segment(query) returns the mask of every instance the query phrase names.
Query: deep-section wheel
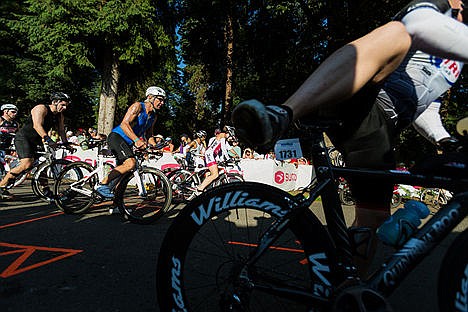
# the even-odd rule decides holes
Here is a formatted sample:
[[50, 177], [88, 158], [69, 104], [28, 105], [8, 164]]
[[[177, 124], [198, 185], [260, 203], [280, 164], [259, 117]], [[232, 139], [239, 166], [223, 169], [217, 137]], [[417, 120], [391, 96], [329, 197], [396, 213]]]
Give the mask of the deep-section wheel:
[[294, 206], [292, 196], [276, 188], [264, 184], [248, 182], [227, 184], [208, 190], [187, 204], [174, 220], [163, 241], [157, 268], [157, 286], [158, 300], [161, 311], [310, 311], [313, 306], [317, 312], [330, 297], [334, 283], [330, 271], [333, 255], [333, 249], [325, 229], [309, 209], [303, 210], [279, 228], [280, 235], [254, 261], [252, 252], [259, 246], [261, 237], [279, 225], [279, 218], [289, 213]]

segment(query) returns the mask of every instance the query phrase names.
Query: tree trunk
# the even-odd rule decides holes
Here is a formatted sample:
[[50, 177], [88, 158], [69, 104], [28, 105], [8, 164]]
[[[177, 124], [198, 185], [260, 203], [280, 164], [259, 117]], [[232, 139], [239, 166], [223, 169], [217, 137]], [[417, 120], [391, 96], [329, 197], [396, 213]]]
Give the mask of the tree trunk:
[[232, 87], [233, 65], [233, 49], [234, 43], [232, 16], [231, 9], [229, 9], [226, 21], [225, 32], [224, 36], [225, 42], [227, 48], [226, 55], [226, 85], [224, 103], [222, 111], [222, 124], [224, 124], [230, 120], [230, 115], [232, 108]]
[[102, 85], [101, 90], [99, 111], [98, 126], [98, 133], [102, 133], [108, 135], [112, 130], [114, 125], [114, 121], [117, 98], [117, 92], [119, 77], [119, 64], [118, 57], [110, 50], [108, 54], [110, 56], [105, 58], [102, 75]]

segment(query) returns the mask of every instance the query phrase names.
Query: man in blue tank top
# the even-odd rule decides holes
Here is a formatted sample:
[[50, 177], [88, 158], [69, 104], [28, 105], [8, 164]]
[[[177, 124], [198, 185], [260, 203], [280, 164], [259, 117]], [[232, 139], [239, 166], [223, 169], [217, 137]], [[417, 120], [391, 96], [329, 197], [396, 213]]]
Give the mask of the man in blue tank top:
[[120, 125], [114, 128], [108, 137], [108, 145], [117, 160], [117, 166], [102, 181], [96, 190], [99, 194], [105, 198], [113, 198], [112, 186], [111, 182], [115, 180], [120, 176], [132, 170], [136, 167], [136, 161], [135, 156], [132, 150], [133, 146], [139, 149], [145, 149], [148, 143], [147, 138], [149, 138], [149, 143], [154, 144], [153, 140], [153, 129], [156, 119], [156, 111], [162, 107], [166, 98], [166, 93], [161, 87], [151, 86], [146, 91], [146, 98], [144, 102], [134, 102], [128, 109]]

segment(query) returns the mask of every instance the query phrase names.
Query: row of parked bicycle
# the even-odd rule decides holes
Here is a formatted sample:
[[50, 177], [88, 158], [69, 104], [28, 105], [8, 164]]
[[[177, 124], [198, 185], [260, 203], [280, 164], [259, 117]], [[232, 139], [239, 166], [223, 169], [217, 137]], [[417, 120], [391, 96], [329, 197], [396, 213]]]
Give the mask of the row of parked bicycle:
[[[453, 197], [453, 193], [447, 190], [439, 188], [427, 188], [403, 184], [399, 184], [394, 186], [391, 205], [394, 209], [407, 200], [419, 200], [434, 209], [432, 210], [437, 210], [444, 205]], [[341, 203], [344, 205], [354, 205], [355, 203], [351, 190], [348, 183], [344, 178], [340, 177], [338, 180], [338, 191]], [[328, 152], [331, 161], [335, 166], [344, 167], [345, 165], [342, 155], [333, 147], [329, 147]]]
[[[197, 187], [209, 171], [207, 167], [198, 167], [190, 166], [184, 160], [180, 158], [180, 169], [164, 171], [146, 165], [145, 160], [162, 157], [161, 153], [147, 149], [135, 151], [137, 165], [135, 170], [121, 176], [112, 186], [114, 196], [112, 205], [114, 209], [118, 209], [123, 217], [131, 222], [144, 224], [153, 222], [172, 208], [175, 204], [187, 201], [193, 198]], [[110, 158], [114, 157], [105, 148], [105, 141], [95, 141], [90, 144], [91, 148], [97, 147], [97, 161], [95, 166], [86, 162], [78, 161], [74, 162], [58, 157], [58, 152], [70, 147], [60, 144], [53, 148], [45, 144], [45, 150], [38, 155], [36, 163], [30, 171], [24, 173], [7, 187], [10, 188], [20, 184], [30, 175], [32, 190], [37, 197], [54, 203], [61, 210], [69, 214], [82, 214], [87, 212], [93, 205], [106, 201], [95, 189], [98, 184], [110, 171], [114, 166]], [[219, 163], [220, 172], [219, 177], [210, 184], [208, 188], [227, 183], [244, 181], [240, 169], [235, 160]], [[4, 172], [17, 162], [16, 157], [9, 155], [1, 157]]]

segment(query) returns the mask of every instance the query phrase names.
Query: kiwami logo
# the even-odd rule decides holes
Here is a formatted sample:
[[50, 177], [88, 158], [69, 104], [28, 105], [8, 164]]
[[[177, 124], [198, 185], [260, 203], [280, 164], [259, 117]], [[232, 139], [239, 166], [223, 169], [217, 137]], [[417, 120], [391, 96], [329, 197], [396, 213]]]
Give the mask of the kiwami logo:
[[314, 284], [313, 289], [313, 293], [318, 296], [327, 298], [330, 296], [331, 292], [330, 288], [331, 284], [327, 278], [325, 277], [323, 273], [330, 273], [330, 267], [326, 264], [322, 264], [319, 260], [327, 260], [325, 253], [320, 253], [318, 254], [314, 254], [309, 256], [308, 258], [311, 264], [311, 269], [314, 274], [320, 279], [321, 283]]
[[[172, 290], [173, 288], [174, 292], [172, 295], [175, 303], [180, 310], [176, 310], [185, 312], [187, 311], [184, 305], [181, 288], [180, 276], [181, 272], [181, 265], [180, 260], [174, 257], [172, 257], [173, 269], [172, 267], [171, 274]], [[173, 309], [172, 311], [177, 311]]]
[[455, 300], [455, 305], [456, 311], [461, 312], [467, 312], [468, 310], [468, 263], [465, 268], [464, 274], [464, 278], [462, 278], [461, 283], [461, 287], [460, 291], [457, 292]]
[[195, 211], [191, 215], [194, 221], [199, 225], [203, 224], [210, 217], [213, 212], [219, 212], [226, 209], [242, 207], [258, 208], [263, 210], [268, 211], [277, 216], [284, 216], [287, 211], [276, 205], [268, 201], [263, 200], [259, 198], [249, 198], [250, 193], [242, 191], [236, 191], [234, 192], [228, 192], [222, 196], [212, 197], [206, 208], [203, 204], [198, 207], [198, 215]]

